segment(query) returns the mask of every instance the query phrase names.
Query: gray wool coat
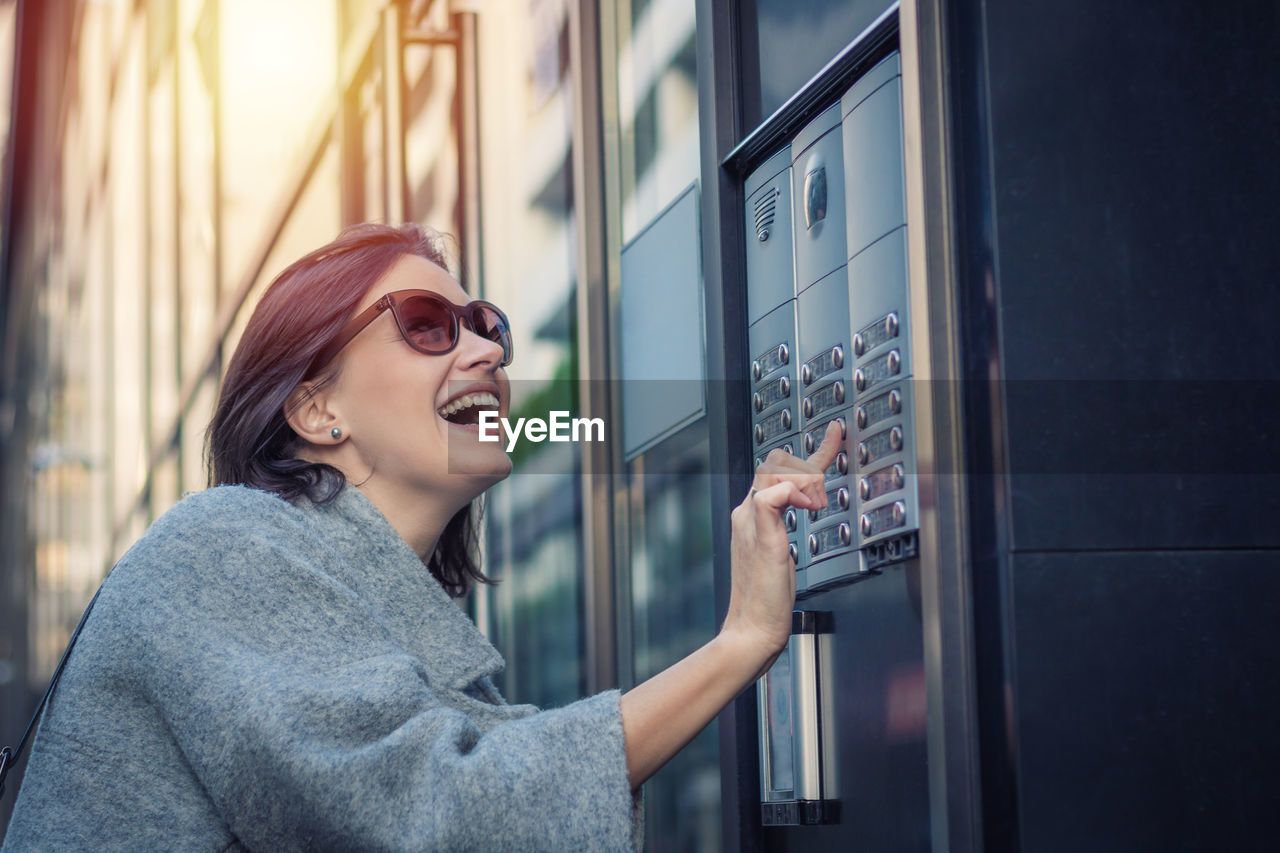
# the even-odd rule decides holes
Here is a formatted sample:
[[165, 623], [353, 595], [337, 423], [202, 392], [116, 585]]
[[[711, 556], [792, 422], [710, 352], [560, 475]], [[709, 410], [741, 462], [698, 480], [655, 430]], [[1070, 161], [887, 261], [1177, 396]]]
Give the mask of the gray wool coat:
[[219, 487], [187, 497], [155, 523], [109, 576], [40, 726], [3, 850], [110, 850], [627, 850], [640, 845], [640, 811], [629, 785], [617, 691], [548, 711], [506, 704], [490, 680], [503, 660], [375, 507], [356, 488], [346, 487], [332, 504], [294, 503], [245, 487]]

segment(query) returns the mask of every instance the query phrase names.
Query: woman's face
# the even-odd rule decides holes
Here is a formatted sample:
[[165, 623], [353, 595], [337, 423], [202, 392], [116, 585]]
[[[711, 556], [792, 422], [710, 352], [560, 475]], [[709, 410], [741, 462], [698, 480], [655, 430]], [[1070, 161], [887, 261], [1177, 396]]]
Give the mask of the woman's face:
[[[464, 424], [446, 419], [441, 410], [467, 393], [481, 409], [494, 407], [474, 398], [488, 393], [498, 400], [499, 415], [506, 417], [509, 403], [509, 384], [502, 366], [503, 350], [497, 343], [479, 336], [462, 324], [455, 349], [443, 355], [427, 355], [414, 350], [403, 340], [391, 310], [383, 312], [344, 348], [337, 363], [338, 374], [328, 390], [329, 403], [342, 421], [348, 457], [357, 456], [346, 476], [364, 489], [374, 488], [396, 500], [445, 498], [459, 508], [510, 473], [511, 463], [500, 442], [480, 442], [476, 423]], [[388, 292], [413, 289], [433, 291], [458, 306], [471, 301], [458, 283], [446, 270], [420, 256], [401, 256], [365, 297], [354, 314], [366, 309]], [[460, 419], [475, 421], [474, 411]]]

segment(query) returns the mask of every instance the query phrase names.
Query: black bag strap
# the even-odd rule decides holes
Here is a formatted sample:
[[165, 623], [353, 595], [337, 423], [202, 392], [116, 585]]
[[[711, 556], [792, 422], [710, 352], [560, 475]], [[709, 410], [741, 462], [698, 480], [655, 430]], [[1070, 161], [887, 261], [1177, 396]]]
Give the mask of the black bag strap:
[[87, 606], [69, 641], [67, 646], [45, 692], [16, 748], [12, 749], [7, 746], [0, 750], [0, 798], [5, 792], [4, 782], [9, 770], [20, 760], [24, 747], [35, 728], [61, 676], [70, 654], [101, 591], [100, 587]]

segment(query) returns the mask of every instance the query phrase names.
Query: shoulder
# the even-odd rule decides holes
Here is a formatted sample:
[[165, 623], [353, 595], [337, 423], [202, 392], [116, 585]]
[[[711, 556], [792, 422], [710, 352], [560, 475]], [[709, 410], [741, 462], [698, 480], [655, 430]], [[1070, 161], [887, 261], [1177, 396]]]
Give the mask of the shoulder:
[[121, 558], [108, 580], [109, 585], [141, 585], [182, 583], [183, 579], [207, 581], [212, 571], [225, 580], [250, 566], [279, 561], [283, 555], [297, 551], [304, 559], [314, 559], [314, 545], [320, 538], [308, 529], [307, 519], [299, 509], [276, 494], [242, 486], [220, 486], [189, 494], [161, 516]]
[[303, 525], [303, 517], [297, 507], [273, 493], [242, 486], [218, 486], [199, 492], [189, 493], [155, 522], [126, 557], [133, 556], [133, 550], [147, 550], [170, 543], [175, 544], [201, 540], [233, 541], [265, 534], [278, 536]]

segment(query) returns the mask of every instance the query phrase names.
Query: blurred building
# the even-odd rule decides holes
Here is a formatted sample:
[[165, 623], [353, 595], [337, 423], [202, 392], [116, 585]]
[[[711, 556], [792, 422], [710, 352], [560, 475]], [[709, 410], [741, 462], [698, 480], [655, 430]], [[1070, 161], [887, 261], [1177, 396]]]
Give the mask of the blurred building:
[[[616, 250], [620, 223], [582, 213], [587, 193], [602, 194], [600, 136], [625, 139], [610, 156], [611, 211], [627, 210], [631, 232], [697, 177], [697, 122], [693, 9], [689, 4], [622, 4], [608, 12], [609, 69], [602, 69], [596, 20], [568, 0], [488, 3], [250, 0], [58, 0], [0, 3], [0, 33], [15, 55], [11, 130], [5, 176], [2, 394], [0, 664], [0, 731], [16, 740], [86, 603], [117, 557], [184, 492], [206, 486], [203, 443], [219, 376], [258, 293], [286, 264], [358, 220], [418, 221], [451, 235], [457, 270], [468, 288], [502, 305], [516, 321], [518, 358], [510, 370], [518, 396], [534, 400], [562, 394], [574, 406], [578, 376], [605, 379], [608, 363], [580, 357], [606, 351], [608, 338], [581, 320], [591, 287], [592, 311], [606, 306], [606, 227]], [[613, 619], [590, 617], [589, 572], [608, 576], [612, 545], [593, 540], [583, 513], [583, 464], [565, 444], [521, 462], [529, 474], [503, 485], [488, 502], [489, 571], [504, 582], [473, 601], [479, 620], [511, 661], [505, 686], [511, 699], [552, 706], [645, 674], [709, 637], [715, 624], [709, 544], [697, 538], [669, 596], [696, 593], [675, 624], [664, 614], [637, 646], [617, 643]], [[713, 732], [649, 790], [654, 849], [710, 843], [719, 833], [718, 768]], [[607, 79], [616, 103], [622, 75], [631, 113], [601, 127], [598, 82]], [[686, 539], [682, 520], [669, 518], [650, 537]], [[689, 485], [674, 483], [639, 503], [680, 500]], [[596, 154], [583, 154], [584, 120]]]
[[[88, 600], [116, 558], [184, 492], [205, 487], [204, 436], [222, 370], [258, 294], [285, 265], [356, 221], [417, 221], [449, 234], [463, 286], [504, 307], [515, 325], [514, 414], [540, 416], [559, 408], [608, 420], [607, 444], [522, 444], [513, 475], [486, 499], [485, 569], [501, 583], [475, 591], [467, 605], [509, 663], [502, 687], [511, 700], [549, 706], [649, 677], [712, 637], [729, 601], [728, 516], [770, 448], [806, 455], [805, 437], [846, 415], [849, 456], [828, 472], [832, 512], [790, 517], [801, 603], [839, 666], [775, 676], [763, 703], [750, 690], [645, 787], [649, 851], [1241, 849], [1276, 832], [1274, 796], [1256, 784], [1280, 756], [1271, 719], [1280, 671], [1268, 601], [1276, 599], [1280, 464], [1261, 425], [1274, 422], [1277, 300], [1274, 138], [1280, 122], [1274, 4], [1145, 4], [900, 0], [0, 0], [0, 50], [14, 56], [0, 188], [0, 738], [16, 740]], [[830, 729], [802, 745], [801, 690]], [[875, 369], [907, 390], [875, 415]], [[827, 785], [814, 800], [800, 793], [810, 774]]]

